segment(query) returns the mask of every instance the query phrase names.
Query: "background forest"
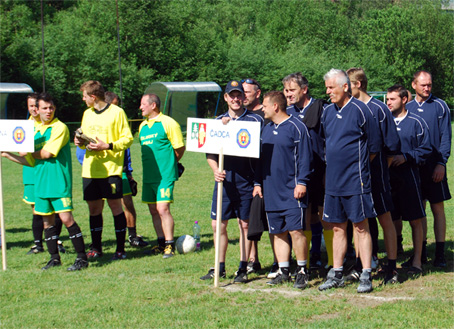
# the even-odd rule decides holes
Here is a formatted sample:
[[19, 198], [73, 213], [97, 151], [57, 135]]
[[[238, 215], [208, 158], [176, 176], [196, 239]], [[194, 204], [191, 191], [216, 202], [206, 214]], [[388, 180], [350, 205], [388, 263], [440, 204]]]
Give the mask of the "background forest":
[[[118, 0], [118, 10], [120, 31], [123, 103], [130, 119], [139, 117], [138, 106], [145, 88], [154, 81], [215, 81], [223, 88], [228, 80], [254, 77], [261, 83], [264, 91], [282, 88], [281, 79], [289, 73], [300, 71], [309, 79], [312, 96], [325, 98], [323, 76], [332, 67], [346, 69], [355, 66], [362, 66], [368, 74], [370, 91], [384, 90], [396, 82], [410, 87], [412, 75], [416, 70], [425, 69], [432, 72], [434, 79], [434, 94], [446, 100], [453, 108], [454, 16], [452, 11], [441, 10], [449, 1], [421, 0], [340, 0], [336, 1], [294, 0], [258, 0], [254, 1], [232, 0], [185, 0], [161, 1], [139, 0]], [[79, 87], [85, 80], [98, 79], [110, 90], [120, 93], [116, 4], [115, 0], [92, 1], [88, 0], [63, 1], [43, 1], [46, 88], [56, 99], [60, 119], [64, 121], [80, 121], [85, 105], [81, 99]], [[42, 91], [41, 1], [36, 0], [22, 1], [0, 0], [1, 82], [26, 82], [36, 91]], [[25, 108], [24, 97], [12, 96], [8, 104], [10, 113], [17, 117], [23, 117]]]

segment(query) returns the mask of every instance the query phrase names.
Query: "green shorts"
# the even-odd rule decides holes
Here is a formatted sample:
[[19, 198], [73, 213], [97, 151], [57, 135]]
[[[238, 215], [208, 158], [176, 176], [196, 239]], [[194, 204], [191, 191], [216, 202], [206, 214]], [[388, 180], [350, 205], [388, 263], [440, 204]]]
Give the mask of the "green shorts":
[[35, 205], [35, 197], [34, 190], [35, 186], [32, 184], [26, 184], [25, 186], [24, 184], [23, 201], [27, 204]]
[[126, 173], [123, 172], [122, 175], [122, 180], [123, 196], [128, 195], [132, 195], [132, 192], [130, 186], [129, 181], [127, 177]]
[[173, 193], [175, 181], [163, 181], [159, 183], [144, 183], [142, 191], [142, 202], [150, 204], [155, 204], [161, 202], [173, 203]]
[[36, 196], [35, 205], [35, 213], [39, 215], [45, 215], [43, 216], [54, 214], [52, 213], [57, 213], [73, 211], [72, 202], [72, 198], [68, 197], [64, 198], [47, 198], [43, 199]]

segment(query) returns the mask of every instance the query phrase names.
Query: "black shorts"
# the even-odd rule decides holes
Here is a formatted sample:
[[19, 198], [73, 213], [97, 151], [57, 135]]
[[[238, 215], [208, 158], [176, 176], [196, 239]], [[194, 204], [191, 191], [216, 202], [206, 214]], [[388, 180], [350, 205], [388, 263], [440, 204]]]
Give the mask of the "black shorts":
[[122, 176], [112, 176], [105, 178], [83, 178], [83, 185], [84, 201], [92, 201], [102, 199], [120, 199], [123, 197], [122, 180]]
[[314, 214], [318, 213], [318, 207], [323, 207], [325, 194], [324, 183], [324, 178], [326, 165], [322, 161], [317, 161], [314, 165], [314, 171], [311, 175], [309, 183], [307, 187], [308, 189], [308, 202], [311, 206], [311, 213]]
[[[248, 220], [249, 218], [250, 210], [252, 199], [231, 201], [227, 199], [223, 199], [222, 206], [222, 214], [221, 216], [222, 220], [227, 220], [235, 218], [242, 220]], [[217, 214], [217, 201], [213, 199], [211, 209], [211, 216], [212, 220], [216, 220]]]
[[447, 173], [442, 181], [437, 183], [433, 182], [432, 175], [435, 168], [436, 164], [435, 162], [428, 162], [421, 167], [420, 166], [421, 186], [422, 192], [422, 196], [424, 200], [429, 200], [430, 203], [433, 204], [445, 201], [451, 199], [451, 195], [449, 189], [447, 179]]
[[392, 218], [394, 220], [398, 220], [400, 219], [408, 221], [415, 220], [426, 216], [423, 201], [421, 189], [421, 183], [418, 168], [403, 164], [403, 165], [391, 168], [390, 173], [391, 192], [394, 208], [391, 212]]
[[391, 193], [391, 191], [385, 191], [381, 192], [375, 191], [372, 186], [372, 195], [374, 203], [374, 208], [378, 216], [384, 214], [389, 211], [392, 211], [394, 207], [393, 204]]

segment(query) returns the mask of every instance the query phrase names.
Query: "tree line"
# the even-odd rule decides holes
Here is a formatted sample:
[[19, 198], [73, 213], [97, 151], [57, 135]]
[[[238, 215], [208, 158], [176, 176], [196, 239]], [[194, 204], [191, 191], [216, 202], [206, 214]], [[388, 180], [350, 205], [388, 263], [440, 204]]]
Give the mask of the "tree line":
[[[314, 97], [326, 99], [323, 76], [332, 67], [346, 69], [359, 66], [364, 68], [369, 79], [368, 90], [373, 91], [385, 90], [396, 82], [410, 88], [413, 73], [421, 68], [433, 73], [433, 93], [446, 100], [453, 108], [454, 14], [441, 8], [446, 1], [430, 0], [250, 0], [118, 0], [121, 54], [123, 104], [129, 118], [139, 118], [139, 101], [146, 87], [156, 81], [215, 81], [223, 88], [230, 79], [254, 78], [261, 82], [263, 90], [282, 89], [281, 79], [289, 73], [301, 71], [308, 79], [310, 91]], [[64, 121], [80, 121], [85, 107], [78, 88], [84, 81], [92, 79], [101, 81], [106, 88], [120, 94], [117, 30], [116, 0], [43, 1], [46, 90], [55, 97], [58, 110], [57, 115]], [[41, 4], [39, 0], [24, 1], [2, 0], [0, 6], [1, 82], [26, 82], [36, 91], [42, 91]], [[8, 106], [19, 118], [26, 108], [23, 97], [11, 97]]]

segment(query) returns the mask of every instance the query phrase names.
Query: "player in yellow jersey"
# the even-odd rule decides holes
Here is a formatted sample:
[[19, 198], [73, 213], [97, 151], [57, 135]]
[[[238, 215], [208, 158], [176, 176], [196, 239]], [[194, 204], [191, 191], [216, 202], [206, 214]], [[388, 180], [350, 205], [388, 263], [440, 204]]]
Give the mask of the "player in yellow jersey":
[[122, 194], [122, 174], [125, 150], [132, 144], [133, 140], [125, 112], [120, 107], [105, 102], [105, 90], [101, 83], [91, 80], [83, 83], [80, 89], [83, 93], [83, 99], [89, 108], [84, 113], [82, 120], [81, 127], [84, 134], [96, 140], [96, 143], [92, 142], [85, 146], [82, 139], [75, 137], [74, 141], [76, 146], [87, 149], [82, 167], [84, 198], [87, 202], [90, 215], [90, 225], [92, 241], [91, 249], [87, 254], [89, 259], [103, 256], [101, 238], [102, 240], [103, 219], [102, 215], [103, 203], [103, 198], [105, 198], [113, 214], [117, 244], [115, 253], [112, 260], [126, 259], [125, 249], [126, 219], [121, 202]]

